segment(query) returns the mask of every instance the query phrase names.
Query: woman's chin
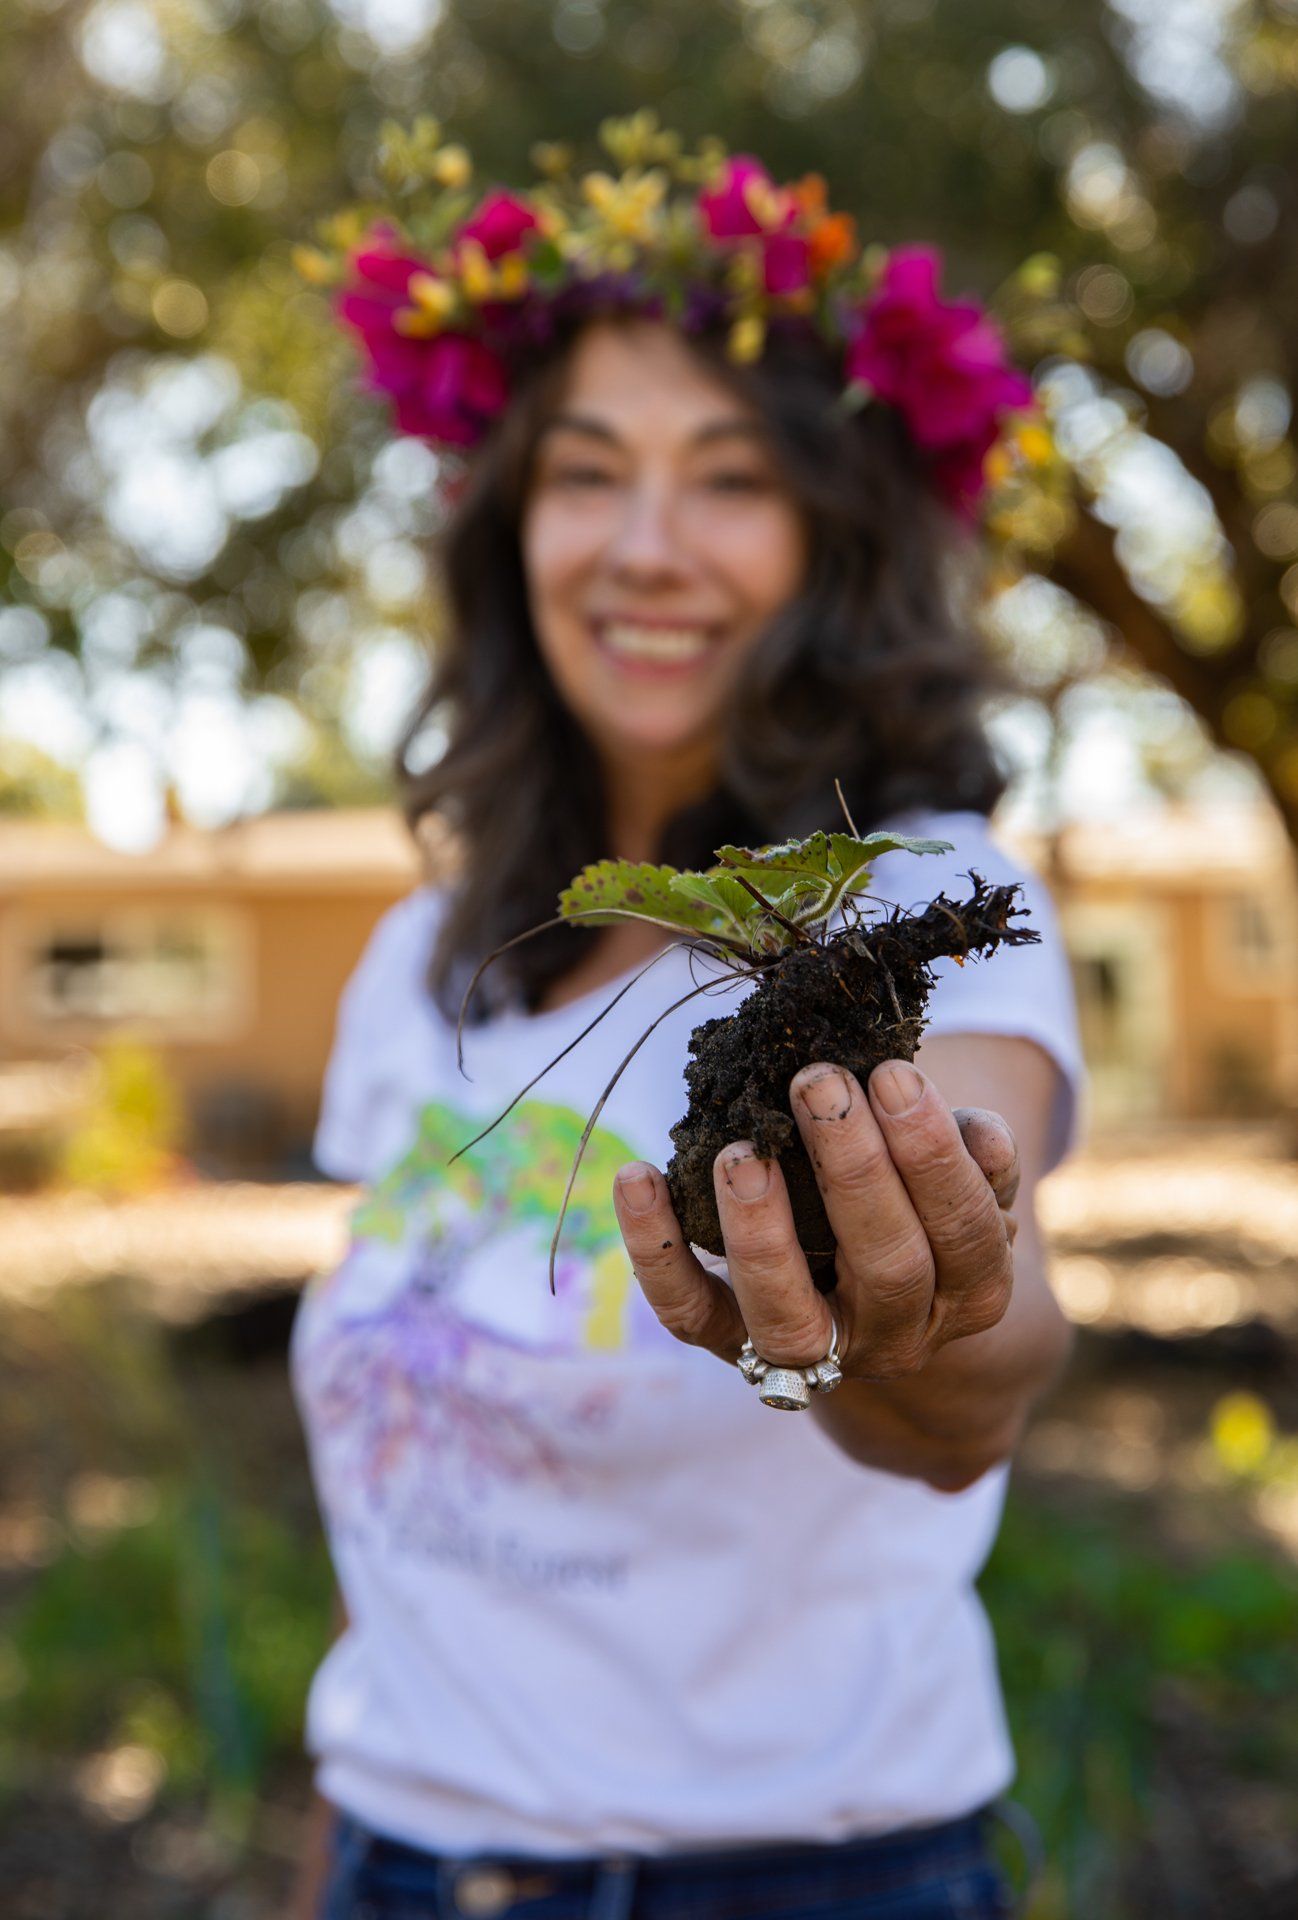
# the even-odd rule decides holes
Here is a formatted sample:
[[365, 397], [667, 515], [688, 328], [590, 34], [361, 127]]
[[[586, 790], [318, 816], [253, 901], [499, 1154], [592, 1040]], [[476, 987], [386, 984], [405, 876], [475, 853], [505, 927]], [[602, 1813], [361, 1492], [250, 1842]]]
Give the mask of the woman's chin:
[[685, 754], [697, 751], [702, 743], [719, 735], [720, 725], [717, 715], [706, 715], [691, 723], [678, 719], [655, 724], [649, 716], [637, 716], [635, 724], [628, 724], [628, 716], [620, 716], [618, 722], [601, 727], [600, 733], [606, 751], [611, 757], [642, 761], [659, 758], [665, 761], [675, 761]]

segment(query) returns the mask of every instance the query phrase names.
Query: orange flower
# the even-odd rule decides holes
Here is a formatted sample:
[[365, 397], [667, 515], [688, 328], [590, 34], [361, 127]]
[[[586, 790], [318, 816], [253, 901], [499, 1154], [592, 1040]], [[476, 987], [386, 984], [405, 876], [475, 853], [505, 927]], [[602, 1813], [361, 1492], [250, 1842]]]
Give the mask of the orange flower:
[[791, 186], [789, 190], [801, 211], [813, 220], [827, 212], [827, 191], [824, 176], [811, 172]]
[[813, 273], [820, 274], [849, 258], [856, 246], [855, 223], [851, 215], [841, 213], [828, 215], [817, 221], [810, 231], [811, 264]]

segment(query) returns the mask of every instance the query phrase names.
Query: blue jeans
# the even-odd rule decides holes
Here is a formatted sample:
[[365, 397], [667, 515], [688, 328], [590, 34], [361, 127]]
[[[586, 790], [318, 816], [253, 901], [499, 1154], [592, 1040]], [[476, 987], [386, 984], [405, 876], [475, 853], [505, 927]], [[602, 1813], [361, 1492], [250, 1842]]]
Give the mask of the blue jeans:
[[575, 1860], [437, 1856], [382, 1837], [342, 1814], [335, 1825], [332, 1868], [318, 1920], [750, 1920], [964, 1920], [1009, 1920], [1015, 1903], [988, 1849], [989, 1811], [932, 1828], [838, 1844], [751, 1848], [727, 1853]]

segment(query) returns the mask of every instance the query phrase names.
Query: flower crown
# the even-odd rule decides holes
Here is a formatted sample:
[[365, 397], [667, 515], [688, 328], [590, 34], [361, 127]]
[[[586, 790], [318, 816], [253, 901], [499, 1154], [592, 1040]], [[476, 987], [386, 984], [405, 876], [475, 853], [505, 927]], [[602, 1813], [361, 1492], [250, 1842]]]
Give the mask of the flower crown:
[[841, 355], [846, 408], [882, 401], [901, 414], [938, 495], [965, 518], [973, 516], [986, 483], [985, 466], [1008, 414], [1032, 402], [1030, 382], [1009, 364], [1000, 328], [976, 301], [944, 301], [936, 248], [860, 246], [851, 216], [827, 208], [825, 182], [816, 174], [779, 186], [758, 159], [704, 140], [692, 154], [647, 111], [601, 126], [601, 139], [621, 171], [574, 174], [571, 149], [550, 143], [532, 149], [540, 180], [527, 192], [471, 192], [472, 162], [463, 146], [444, 143], [435, 121], [386, 130], [378, 165], [391, 196], [406, 206], [345, 215], [326, 230], [333, 252], [298, 249], [298, 265], [314, 282], [338, 284], [336, 314], [360, 339], [371, 389], [389, 396], [399, 430], [447, 449], [471, 449], [508, 404], [515, 374], [572, 320], [625, 311], [668, 320], [686, 333], [721, 330], [733, 362], [756, 362], [773, 330], [811, 330]]

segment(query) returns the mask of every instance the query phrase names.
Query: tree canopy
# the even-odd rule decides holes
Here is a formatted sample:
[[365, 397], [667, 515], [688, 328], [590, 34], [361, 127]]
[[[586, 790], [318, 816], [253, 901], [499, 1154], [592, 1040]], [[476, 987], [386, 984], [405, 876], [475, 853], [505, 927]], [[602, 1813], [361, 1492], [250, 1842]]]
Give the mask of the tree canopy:
[[597, 164], [599, 120], [649, 105], [690, 140], [713, 131], [784, 178], [816, 170], [869, 237], [936, 240], [948, 253], [948, 287], [987, 293], [1028, 254], [1056, 254], [1079, 322], [1075, 353], [1053, 352], [1037, 369], [1039, 387], [1079, 484], [1078, 511], [1037, 517], [1018, 557], [1052, 585], [1006, 573], [989, 621], [1044, 701], [1129, 657], [1171, 684], [1218, 742], [1250, 755], [1298, 833], [1298, 467], [1291, 418], [1298, 359], [1298, 0], [1238, 0], [1209, 8], [1159, 0], [724, 0], [711, 8], [659, 0], [16, 0], [0, 19], [0, 648], [8, 696], [49, 682], [77, 695], [88, 749], [153, 728], [181, 785], [193, 730], [227, 727], [235, 750], [284, 766], [280, 792], [327, 790], [330, 753], [378, 759], [384, 723], [412, 694], [437, 623], [421, 549], [436, 520], [432, 456], [415, 441], [391, 441], [382, 412], [358, 394], [351, 350], [290, 258], [320, 216], [364, 190], [382, 122], [431, 112], [472, 149], [481, 183], [524, 177], [534, 141], [562, 137]]

